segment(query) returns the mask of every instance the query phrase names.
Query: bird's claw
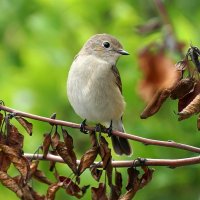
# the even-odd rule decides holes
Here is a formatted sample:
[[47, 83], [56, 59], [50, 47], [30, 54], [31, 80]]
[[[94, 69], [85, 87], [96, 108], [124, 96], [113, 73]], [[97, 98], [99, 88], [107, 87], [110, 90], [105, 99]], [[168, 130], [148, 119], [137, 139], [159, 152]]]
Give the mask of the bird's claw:
[[113, 136], [112, 135], [112, 120], [108, 129], [107, 127], [107, 132], [109, 137]]
[[88, 132], [85, 127], [87, 126], [86, 123], [86, 119], [81, 123], [80, 127], [80, 131], [85, 134], [88, 134]]

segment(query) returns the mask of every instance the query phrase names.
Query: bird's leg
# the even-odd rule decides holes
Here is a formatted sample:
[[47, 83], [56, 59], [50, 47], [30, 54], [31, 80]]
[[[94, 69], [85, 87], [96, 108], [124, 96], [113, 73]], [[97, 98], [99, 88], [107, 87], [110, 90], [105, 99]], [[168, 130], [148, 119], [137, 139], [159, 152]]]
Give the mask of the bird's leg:
[[102, 125], [99, 123], [97, 124], [96, 124], [95, 128], [95, 132], [97, 132], [101, 133], [102, 129]]
[[109, 138], [112, 134], [112, 120], [111, 120], [109, 128], [107, 128], [107, 131]]
[[86, 127], [86, 119], [81, 123], [80, 127], [80, 131], [85, 134], [88, 134], [88, 132], [85, 127]]

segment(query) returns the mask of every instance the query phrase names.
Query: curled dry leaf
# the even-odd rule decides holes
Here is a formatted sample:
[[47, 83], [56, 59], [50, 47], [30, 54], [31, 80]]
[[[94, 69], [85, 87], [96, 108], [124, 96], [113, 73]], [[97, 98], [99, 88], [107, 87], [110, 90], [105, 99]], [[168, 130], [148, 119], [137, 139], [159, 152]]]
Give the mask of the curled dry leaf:
[[28, 160], [23, 156], [15, 149], [6, 145], [1, 145], [0, 143], [0, 150], [6, 154], [9, 159], [20, 173], [25, 183], [27, 181], [29, 174], [30, 168]]
[[108, 143], [102, 135], [100, 138], [99, 145], [100, 143], [100, 152], [99, 152], [102, 159], [103, 165], [103, 169], [105, 169], [109, 162], [112, 158], [111, 154], [111, 150], [108, 146]]
[[150, 102], [146, 107], [140, 116], [141, 119], [145, 119], [153, 115], [157, 112], [158, 112], [158, 111], [164, 102], [170, 95], [171, 91], [169, 89], [165, 89], [163, 90], [157, 91], [156, 94], [155, 94]]
[[22, 117], [16, 116], [15, 119], [22, 125], [29, 135], [32, 135], [32, 131], [33, 127], [32, 123], [28, 122], [27, 120]]
[[6, 187], [12, 191], [20, 198], [24, 197], [23, 196], [23, 193], [20, 186], [17, 183], [17, 182], [6, 173], [2, 171], [0, 171], [0, 182]]
[[153, 174], [154, 170], [155, 169], [151, 169], [146, 166], [143, 166], [142, 168], [144, 172], [144, 173], [140, 179], [140, 189], [141, 189], [149, 183], [152, 179]]
[[140, 189], [140, 180], [138, 176], [139, 176], [139, 171], [134, 168], [128, 168], [128, 185], [126, 186], [127, 192], [118, 199], [121, 200], [129, 200], [133, 199], [133, 198], [138, 190]]
[[20, 152], [21, 152], [23, 145], [24, 137], [21, 133], [20, 134], [18, 130], [14, 125], [8, 124], [7, 127], [9, 131], [7, 134], [7, 142], [8, 146], [12, 147], [19, 151]]
[[93, 147], [98, 145], [98, 141], [96, 136], [96, 132], [94, 131], [90, 131], [90, 140]]
[[1, 127], [4, 117], [2, 113], [0, 113], [0, 127]]
[[115, 171], [115, 185], [119, 187], [121, 190], [122, 186], [122, 174], [116, 170]]
[[182, 71], [183, 71], [187, 68], [188, 62], [187, 60], [182, 60], [178, 62], [175, 64], [176, 69]]
[[35, 160], [30, 163], [30, 167], [29, 178], [31, 178], [37, 169], [39, 162], [39, 160]]
[[101, 177], [103, 170], [100, 170], [94, 165], [93, 164], [90, 168], [91, 174], [96, 181], [99, 181]]
[[42, 148], [43, 152], [43, 156], [45, 159], [49, 151], [49, 148], [51, 144], [51, 133], [48, 133], [44, 135], [44, 138]]
[[55, 198], [56, 192], [57, 192], [59, 188], [63, 186], [63, 182], [56, 182], [58, 183], [54, 183], [50, 185], [47, 191], [47, 193], [45, 197], [45, 200], [54, 200]]
[[78, 198], [84, 197], [82, 196], [84, 195], [86, 191], [89, 186], [85, 186], [82, 188], [81, 188], [69, 178], [63, 176], [59, 176], [60, 183], [61, 182], [63, 182], [63, 188], [65, 189], [66, 193], [72, 196], [74, 196]]
[[193, 115], [196, 114], [198, 114], [200, 111], [200, 94], [198, 94], [188, 106], [184, 108], [181, 112], [178, 113], [179, 116], [179, 120], [182, 120], [188, 118]]
[[106, 195], [106, 185], [102, 183], [99, 183], [99, 187], [97, 188], [92, 187], [91, 190], [92, 196], [92, 200], [108, 200], [108, 197]]
[[139, 54], [139, 65], [142, 71], [144, 79], [140, 82], [139, 91], [140, 96], [147, 102], [149, 102], [157, 91], [160, 91], [171, 88], [182, 76], [182, 71], [177, 70], [174, 65], [174, 63], [170, 58], [166, 56], [164, 51], [158, 48], [158, 46], [149, 45], [148, 47], [142, 50]]
[[51, 139], [51, 145], [53, 149], [57, 149], [56, 148], [60, 140], [60, 136], [58, 132], [57, 133], [57, 129], [56, 129]]
[[98, 146], [95, 146], [93, 147], [87, 151], [86, 152], [81, 158], [80, 163], [78, 169], [78, 175], [80, 176], [85, 170], [86, 169], [90, 167], [94, 162], [99, 152], [99, 150]]
[[68, 149], [73, 149], [74, 147], [73, 143], [73, 139], [69, 134], [67, 131], [67, 130], [62, 127], [62, 133], [65, 144]]
[[101, 135], [99, 142], [100, 147], [100, 151], [99, 153], [102, 160], [103, 165], [103, 169], [107, 170], [106, 171], [107, 176], [108, 180], [108, 184], [111, 188], [112, 190], [112, 175], [113, 167], [111, 162], [112, 160], [111, 150], [108, 146], [108, 144], [104, 137], [102, 136]]
[[[7, 155], [2, 151], [0, 151], [0, 171], [7, 172], [8, 168], [9, 169], [11, 162]], [[6, 135], [2, 134], [0, 134], [0, 144], [2, 144], [2, 145], [7, 143], [7, 139]]]
[[122, 176], [120, 172], [118, 172], [115, 168], [115, 185], [112, 185], [111, 189], [110, 198], [111, 199], [119, 199], [120, 195], [121, 195], [122, 183]]
[[127, 169], [128, 175], [128, 183], [126, 187], [126, 190], [129, 190], [133, 188], [134, 184], [137, 185], [138, 185], [139, 181], [138, 175], [139, 177], [139, 172], [136, 168], [132, 167], [131, 167]]
[[57, 153], [61, 156], [64, 161], [71, 169], [76, 175], [77, 173], [77, 169], [76, 156], [73, 150], [74, 149], [69, 149], [64, 142], [60, 141], [59, 141], [57, 146], [56, 147]]
[[185, 96], [183, 97], [185, 98], [179, 99], [178, 106], [178, 112], [180, 112], [189, 105], [198, 94], [200, 94], [200, 81], [198, 81], [195, 83], [194, 90]]
[[194, 90], [195, 83], [195, 79], [193, 78], [186, 78], [182, 79], [179, 81], [175, 87], [171, 92], [170, 98], [171, 97], [173, 99], [181, 99], [185, 97], [183, 96], [185, 96]]
[[140, 179], [139, 176], [139, 171], [135, 168], [128, 168], [128, 174], [129, 178], [128, 181], [128, 185], [126, 186], [127, 192], [118, 199], [123, 200], [129, 200], [133, 198], [138, 190], [143, 188], [145, 186], [151, 181], [154, 170], [153, 169], [149, 169], [147, 166], [142, 167], [144, 173]]

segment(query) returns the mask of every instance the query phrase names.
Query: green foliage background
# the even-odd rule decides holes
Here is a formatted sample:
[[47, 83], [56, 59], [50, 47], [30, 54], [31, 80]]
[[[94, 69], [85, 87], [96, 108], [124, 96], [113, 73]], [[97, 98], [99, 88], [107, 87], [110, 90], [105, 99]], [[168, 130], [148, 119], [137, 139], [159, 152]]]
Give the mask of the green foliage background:
[[[157, 115], [142, 121], [139, 116], [145, 105], [137, 94], [138, 83], [142, 77], [138, 67], [137, 54], [140, 49], [152, 41], [160, 41], [163, 33], [159, 32], [149, 36], [143, 36], [134, 32], [134, 27], [154, 17], [159, 17], [153, 1], [148, 0], [128, 0], [124, 1], [116, 0], [83, 0], [0, 0], [0, 99], [4, 100], [7, 106], [20, 110], [44, 116], [49, 116], [56, 111], [58, 119], [80, 123], [81, 119], [75, 114], [68, 102], [66, 95], [66, 77], [73, 58], [87, 39], [92, 35], [98, 33], [108, 33], [116, 36], [131, 55], [120, 59], [118, 64], [118, 68], [122, 76], [124, 94], [127, 104], [124, 116], [124, 123], [127, 132], [154, 139], [167, 140], [172, 140], [183, 143], [199, 146], [200, 142], [200, 136], [196, 127], [196, 117], [179, 123], [175, 114], [177, 102], [167, 101]], [[172, 169], [157, 166], [152, 182], [137, 194], [135, 200], [167, 199], [176, 200], [200, 199], [200, 169], [199, 165]], [[165, 4], [177, 34], [178, 39], [186, 43], [186, 52], [190, 42], [199, 47], [200, 37], [200, 22], [199, 1], [176, 0], [172, 1], [166, 0]], [[164, 158], [179, 158], [193, 156], [192, 153], [162, 147], [148, 146], [134, 142], [130, 142], [134, 147], [134, 153], [132, 157], [118, 157], [113, 154], [114, 160], [131, 159], [139, 157]], [[33, 153], [42, 142], [44, 133], [50, 130], [50, 125], [39, 122], [32, 121], [34, 125], [33, 136], [31, 137], [25, 134], [25, 140], [24, 151]], [[75, 149], [79, 158], [90, 146], [88, 136], [81, 134], [78, 130], [68, 129], [74, 139]], [[11, 200], [17, 199], [15, 195], [0, 184], [0, 199]], [[82, 176], [82, 185], [89, 184], [96, 187], [98, 183], [94, 181], [87, 170]], [[32, 184], [40, 193], [45, 193], [47, 188], [34, 180]], [[59, 171], [62, 175], [69, 176], [71, 173], [65, 165], [58, 165]], [[47, 162], [41, 162], [40, 166], [53, 181], [53, 176], [48, 170]], [[59, 191], [55, 199], [75, 199], [67, 196], [63, 191]], [[123, 173], [124, 187], [127, 180], [126, 169], [119, 169]], [[89, 190], [83, 199], [91, 199]], [[11, 170], [10, 174], [15, 175], [15, 171]]]

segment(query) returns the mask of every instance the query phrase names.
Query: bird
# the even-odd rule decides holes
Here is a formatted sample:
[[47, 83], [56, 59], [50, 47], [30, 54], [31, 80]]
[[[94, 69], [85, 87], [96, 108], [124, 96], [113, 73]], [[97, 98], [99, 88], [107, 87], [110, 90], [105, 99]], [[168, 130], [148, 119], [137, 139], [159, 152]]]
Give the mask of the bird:
[[[67, 93], [68, 99], [76, 114], [80, 116], [84, 120], [82, 125], [85, 125], [86, 120], [90, 122], [102, 124], [109, 127], [114, 130], [117, 130], [121, 132], [125, 132], [122, 119], [126, 104], [122, 92], [122, 84], [119, 72], [116, 66], [118, 60], [121, 55], [129, 55], [128, 51], [125, 51], [119, 41], [113, 36], [105, 33], [94, 35], [88, 39], [79, 52], [75, 57], [68, 73], [67, 84]], [[123, 154], [128, 155], [132, 155], [132, 149], [127, 139], [116, 136], [111, 133], [111, 139], [114, 150], [116, 154], [121, 155]]]

